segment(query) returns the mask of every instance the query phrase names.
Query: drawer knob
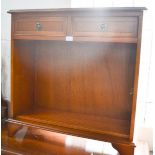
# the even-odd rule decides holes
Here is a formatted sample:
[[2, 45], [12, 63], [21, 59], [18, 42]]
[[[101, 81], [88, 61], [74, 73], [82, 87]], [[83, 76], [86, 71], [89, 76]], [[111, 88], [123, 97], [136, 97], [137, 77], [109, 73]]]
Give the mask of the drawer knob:
[[42, 26], [40, 22], [36, 22], [36, 31], [40, 31], [42, 28]]
[[103, 32], [105, 32], [107, 28], [107, 25], [104, 23], [103, 22], [100, 26], [100, 30]]

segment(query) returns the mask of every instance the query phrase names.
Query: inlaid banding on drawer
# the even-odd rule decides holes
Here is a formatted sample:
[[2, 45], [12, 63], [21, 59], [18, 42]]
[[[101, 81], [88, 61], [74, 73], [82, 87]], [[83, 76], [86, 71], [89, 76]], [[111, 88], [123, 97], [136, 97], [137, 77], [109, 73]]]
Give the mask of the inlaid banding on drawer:
[[51, 36], [64, 36], [66, 35], [67, 23], [67, 18], [65, 17], [35, 17], [37, 18], [32, 17], [28, 17], [28, 18], [21, 19], [17, 19], [15, 22], [14, 31], [14, 35], [34, 35]]
[[137, 36], [137, 32], [138, 18], [136, 17], [73, 17], [72, 20], [72, 29], [73, 35], [78, 37], [82, 36], [85, 37], [89, 36], [108, 37], [131, 37], [136, 38]]

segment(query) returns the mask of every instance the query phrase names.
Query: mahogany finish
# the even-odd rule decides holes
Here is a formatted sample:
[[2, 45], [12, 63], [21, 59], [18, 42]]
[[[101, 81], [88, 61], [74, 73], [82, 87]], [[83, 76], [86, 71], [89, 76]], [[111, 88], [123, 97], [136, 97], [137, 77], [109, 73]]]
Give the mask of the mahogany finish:
[[[15, 36], [29, 35], [33, 35], [52, 36], [65, 36], [66, 34], [67, 17], [36, 17], [32, 16], [28, 17], [27, 16], [24, 18], [15, 19], [16, 21], [14, 27], [14, 32]], [[39, 21], [38, 24], [40, 24], [40, 27], [37, 31], [37, 28], [33, 25], [35, 25], [37, 21]]]
[[[11, 100], [9, 124], [9, 131], [11, 136], [19, 129], [11, 125], [23, 126], [23, 125], [36, 128], [41, 128], [45, 130], [61, 132], [89, 138], [112, 142], [114, 147], [119, 150], [120, 155], [133, 155], [134, 146], [132, 142], [133, 137], [137, 90], [139, 63], [142, 20], [143, 8], [136, 8], [112, 9], [74, 9], [40, 10], [10, 11], [12, 14], [12, 49]], [[125, 149], [128, 153], [125, 154]]]
[[[39, 129], [29, 128], [28, 128], [24, 126], [19, 129], [14, 136], [8, 136], [7, 131], [7, 127], [2, 128], [1, 145], [1, 154], [4, 155], [92, 155], [90, 154], [97, 155], [102, 155], [106, 153], [106, 155], [111, 155], [111, 152], [114, 152], [114, 149], [107, 144], [103, 142], [90, 139], [82, 138], [64, 134], [57, 133]], [[115, 155], [117, 154], [117, 151], [115, 151]]]

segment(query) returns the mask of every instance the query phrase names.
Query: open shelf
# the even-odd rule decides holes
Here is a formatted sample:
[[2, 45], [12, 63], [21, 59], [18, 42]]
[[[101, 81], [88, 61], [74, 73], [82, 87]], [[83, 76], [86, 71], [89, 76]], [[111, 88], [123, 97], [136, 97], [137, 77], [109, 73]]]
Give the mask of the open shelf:
[[126, 142], [129, 140], [131, 131], [130, 122], [132, 110], [132, 95], [133, 83], [136, 49], [136, 44], [106, 43], [75, 42], [69, 43], [61, 41], [41, 41], [19, 40], [15, 40], [14, 45], [16, 49], [16, 58], [14, 62], [13, 89], [13, 102], [12, 117], [15, 121], [32, 126], [36, 126], [48, 130], [70, 134], [87, 138], [92, 138], [100, 140], [113, 141], [121, 141]]
[[49, 110], [41, 108], [35, 108], [35, 109], [33, 112], [25, 114], [19, 115], [16, 118], [17, 120], [42, 124], [42, 125], [45, 124], [52, 127], [52, 125], [54, 125], [62, 127], [77, 129], [79, 130], [86, 131], [94, 132], [100, 134], [106, 134], [124, 138], [128, 138], [129, 136], [130, 122], [127, 120], [114, 119], [106, 117], [96, 116], [83, 114], [64, 111]]

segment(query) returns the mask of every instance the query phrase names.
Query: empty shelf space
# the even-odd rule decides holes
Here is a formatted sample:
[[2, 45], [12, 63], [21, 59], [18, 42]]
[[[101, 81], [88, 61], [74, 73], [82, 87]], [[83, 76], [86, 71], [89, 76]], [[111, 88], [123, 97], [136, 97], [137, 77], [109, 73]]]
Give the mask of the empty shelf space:
[[72, 128], [72, 129], [85, 131], [98, 133], [99, 134], [107, 134], [120, 137], [127, 138], [129, 137], [130, 123], [130, 121], [126, 120], [113, 119], [111, 118], [106, 117], [96, 116], [85, 114], [84, 114], [69, 112], [43, 109], [39, 108], [40, 109], [35, 109], [33, 112], [26, 114], [19, 115], [15, 118], [18, 120], [28, 122], [32, 122], [38, 124], [38, 123], [42, 125], [47, 125], [52, 127], [52, 125], [57, 126], [68, 128]]

